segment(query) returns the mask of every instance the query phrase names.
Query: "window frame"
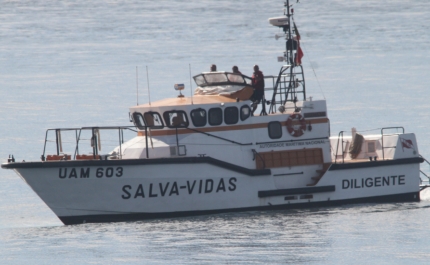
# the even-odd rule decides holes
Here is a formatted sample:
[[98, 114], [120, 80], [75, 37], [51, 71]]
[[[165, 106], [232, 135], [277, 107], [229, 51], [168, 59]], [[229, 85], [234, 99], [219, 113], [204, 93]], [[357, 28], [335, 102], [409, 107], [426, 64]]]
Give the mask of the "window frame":
[[[252, 112], [250, 107], [247, 105], [243, 105], [240, 109], [240, 114], [239, 112], [240, 120], [243, 121], [249, 118], [250, 117], [251, 117]], [[242, 117], [244, 116], [242, 112], [242, 110], [245, 108], [247, 108], [249, 112], [247, 117]]]
[[[230, 125], [237, 124], [239, 121], [239, 109], [235, 106], [229, 106], [231, 107], [226, 107], [224, 110], [224, 114], [223, 112], [224, 118], [223, 116], [224, 120], [224, 123], [228, 125]], [[229, 116], [231, 113], [229, 113], [226, 111], [230, 109], [235, 109], [236, 111], [236, 118], [235, 122], [230, 122], [229, 120], [230, 117]], [[228, 119], [227, 117], [228, 117], [229, 117]]]
[[[138, 112], [133, 112], [132, 115], [133, 124], [140, 130], [145, 130], [146, 126], [146, 121], [145, 123], [144, 116], [143, 117], [142, 113]], [[143, 121], [143, 124], [141, 124], [135, 121], [139, 120], [135, 117], [137, 116], [140, 116], [142, 121]]]
[[[208, 112], [208, 121], [209, 125], [213, 126], [217, 126], [222, 125], [223, 121], [223, 113], [222, 108], [218, 107], [213, 107], [215, 108], [210, 108]], [[219, 110], [221, 113], [220, 117], [221, 119], [220, 123], [211, 123], [211, 112], [216, 110], [217, 111]]]
[[[190, 115], [193, 126], [198, 127], [203, 127], [207, 125], [208, 121], [208, 114], [206, 110], [202, 108], [197, 108], [199, 109], [195, 109], [191, 110]], [[198, 124], [197, 125], [193, 116], [193, 112], [197, 112], [198, 111], [204, 111], [205, 115], [205, 121], [203, 125]]]
[[159, 116], [160, 122], [161, 120], [161, 125], [152, 125], [154, 126], [145, 125], [149, 128], [154, 129], [163, 129], [165, 127], [164, 124], [163, 117], [157, 112], [152, 111], [148, 111], [143, 114], [143, 115], [145, 123], [146, 124], [148, 124], [147, 119], [146, 121], [145, 115], [149, 114], [154, 116], [154, 114]]
[[[268, 129], [268, 134], [271, 139], [279, 139], [281, 138], [283, 134], [282, 130], [282, 126], [281, 122], [277, 121], [272, 121], [270, 122], [269, 122], [267, 127]], [[271, 131], [271, 125], [274, 124], [278, 124], [279, 126], [279, 130], [280, 134], [279, 137], [274, 136]]]
[[[164, 121], [167, 127], [170, 128], [186, 128], [189, 126], [189, 122], [188, 117], [185, 111], [181, 110], [173, 110], [169, 111], [165, 111], [163, 114]], [[170, 114], [176, 113], [177, 115], [181, 114], [185, 116], [184, 125], [178, 126], [174, 126], [171, 124], [170, 123]]]
[[[366, 142], [366, 152], [369, 154], [376, 154], [377, 148], [376, 140], [369, 140], [367, 141]], [[369, 145], [373, 145], [373, 149], [372, 151], [370, 147], [369, 149]]]

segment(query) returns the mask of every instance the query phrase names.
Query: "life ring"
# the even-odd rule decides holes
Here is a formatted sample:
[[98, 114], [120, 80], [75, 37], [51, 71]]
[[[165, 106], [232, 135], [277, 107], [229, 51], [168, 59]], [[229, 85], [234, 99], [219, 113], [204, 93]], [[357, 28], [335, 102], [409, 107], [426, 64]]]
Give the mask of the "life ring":
[[[304, 118], [301, 114], [291, 114], [288, 118], [286, 124], [287, 131], [294, 137], [298, 137], [304, 134], [304, 132], [306, 129], [306, 122]], [[296, 122], [295, 124], [293, 124], [295, 120]], [[298, 124], [297, 125], [297, 120], [298, 122]]]

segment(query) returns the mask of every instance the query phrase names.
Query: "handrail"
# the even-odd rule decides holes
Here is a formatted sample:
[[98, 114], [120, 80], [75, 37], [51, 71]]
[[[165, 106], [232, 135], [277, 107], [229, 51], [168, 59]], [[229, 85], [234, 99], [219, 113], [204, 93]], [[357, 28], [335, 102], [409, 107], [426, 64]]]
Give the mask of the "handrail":
[[[274, 113], [276, 112], [275, 107], [276, 109], [276, 96], [278, 93], [278, 86], [279, 86], [281, 82], [281, 78], [286, 70], [289, 69], [290, 65], [284, 65], [286, 66], [282, 66], [277, 77], [277, 79], [274, 87], [273, 88], [273, 92], [270, 109], [269, 108], [269, 113]], [[282, 93], [281, 95], [281, 102], [282, 100]], [[287, 75], [283, 76], [286, 77]], [[279, 89], [281, 89], [280, 87]]]
[[342, 139], [341, 142], [342, 158], [342, 163], [344, 163], [344, 158], [343, 139], [343, 135], [344, 131], [340, 131], [338, 135], [338, 139], [336, 149], [335, 159], [333, 160], [335, 160], [335, 164], [337, 164], [337, 159], [339, 143], [339, 140]]
[[[305, 80], [304, 73], [302, 65], [283, 65], [280, 70], [275, 82], [274, 83], [275, 77], [273, 76], [268, 76], [268, 78], [272, 78], [273, 88], [264, 88], [269, 91], [273, 90], [272, 98], [270, 103], [269, 113], [276, 113], [276, 104], [279, 103], [283, 105], [287, 102], [293, 102], [294, 104], [298, 101], [297, 94], [303, 94], [303, 100], [306, 101], [306, 93]], [[302, 90], [297, 90], [299, 83], [302, 87]], [[279, 95], [279, 101], [276, 100], [277, 95]], [[296, 72], [293, 70], [298, 68], [300, 69]], [[288, 73], [287, 70], [291, 70]], [[290, 100], [288, 98], [290, 94]]]
[[[420, 169], [420, 171], [424, 176], [428, 178], [429, 184], [430, 182], [430, 176], [429, 176]], [[430, 162], [421, 155], [418, 156], [421, 157], [430, 167]], [[422, 183], [421, 177], [420, 180]]]
[[80, 129], [78, 134], [77, 131], [75, 131], [77, 135], [76, 142], [76, 146], [74, 155], [74, 159], [76, 159], [77, 154], [79, 154], [79, 141], [81, 134], [82, 129], [81, 131]]
[[226, 141], [239, 145], [244, 146], [248, 145], [252, 145], [252, 143], [241, 143], [231, 140], [221, 137], [211, 134], [198, 130], [191, 128], [187, 127], [186, 129], [188, 129], [192, 131], [204, 134], [208, 136], [214, 137], [215, 138]]
[[387, 127], [381, 128], [381, 142], [382, 148], [381, 146], [383, 157], [382, 159], [385, 160], [384, 151], [385, 148], [390, 148], [388, 147], [384, 147], [384, 140], [383, 142], [384, 136], [383, 131], [387, 129], [400, 129], [401, 127], [402, 131], [402, 134], [404, 134], [404, 127], [399, 126], [397, 127]]
[[294, 140], [283, 140], [277, 141], [261, 142], [256, 142], [256, 145], [264, 144], [281, 143], [285, 143], [298, 142], [314, 140], [324, 140], [330, 138], [328, 137], [318, 137], [314, 138], [310, 138]]
[[257, 156], [260, 158], [263, 164], [263, 169], [267, 168], [266, 167], [265, 161], [258, 152], [254, 149], [252, 149], [252, 150], [254, 157], [253, 161], [255, 160]]
[[79, 153], [79, 144], [82, 130], [91, 130], [92, 132], [92, 139], [94, 139], [93, 156], [95, 158], [97, 154], [97, 139], [93, 137], [95, 137], [95, 130], [119, 130], [119, 141], [120, 155], [122, 158], [122, 151], [121, 147], [123, 142], [123, 130], [129, 130], [135, 132], [138, 130], [134, 130], [135, 126], [94, 126], [92, 127], [68, 128], [61, 128], [47, 129], [45, 134], [45, 138], [43, 152], [41, 156], [41, 160], [45, 162], [45, 157], [46, 147], [48, 140], [48, 133], [51, 131], [55, 131], [57, 156], [60, 154], [60, 148], [59, 150], [60, 144], [59, 133], [63, 131], [75, 131], [76, 143], [74, 154], [74, 160]]

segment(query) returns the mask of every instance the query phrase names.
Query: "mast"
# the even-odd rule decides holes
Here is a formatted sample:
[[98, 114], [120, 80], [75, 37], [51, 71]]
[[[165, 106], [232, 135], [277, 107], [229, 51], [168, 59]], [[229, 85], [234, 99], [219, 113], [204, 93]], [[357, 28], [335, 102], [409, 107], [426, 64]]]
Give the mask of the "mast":
[[[284, 13], [285, 17], [273, 18], [268, 21], [273, 25], [282, 28], [285, 35], [285, 41], [286, 39], [284, 56], [277, 59], [287, 63], [288, 64], [281, 66], [273, 92], [272, 99], [270, 103], [269, 113], [275, 113], [277, 105], [284, 106], [286, 102], [293, 102], [295, 107], [301, 93], [302, 95], [302, 100], [306, 101], [305, 83], [303, 69], [301, 62], [301, 56], [303, 56], [300, 47], [300, 36], [293, 19], [294, 11], [291, 7], [288, 0], [284, 4], [286, 11]], [[282, 113], [284, 109], [280, 107], [279, 109]], [[292, 27], [294, 24], [294, 30]]]

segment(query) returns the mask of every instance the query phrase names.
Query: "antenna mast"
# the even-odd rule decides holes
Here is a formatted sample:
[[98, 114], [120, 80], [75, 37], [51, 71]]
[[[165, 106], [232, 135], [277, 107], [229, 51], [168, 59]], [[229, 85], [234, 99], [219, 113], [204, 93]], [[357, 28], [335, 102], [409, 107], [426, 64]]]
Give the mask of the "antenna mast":
[[138, 102], [138, 66], [136, 66], [136, 95], [137, 105], [139, 105]]
[[[298, 100], [297, 95], [302, 93], [304, 102], [306, 100], [305, 83], [303, 68], [301, 64], [301, 60], [303, 53], [300, 47], [300, 36], [293, 18], [294, 10], [290, 5], [288, 0], [284, 1], [285, 12], [284, 13], [285, 17], [278, 17], [269, 19], [270, 24], [281, 28], [284, 32], [286, 42], [284, 56], [278, 58], [278, 61], [284, 61], [288, 63], [287, 65], [283, 65], [280, 70], [278, 76], [273, 92], [269, 113], [275, 113], [277, 104], [283, 106], [288, 102], [292, 102], [295, 107]], [[284, 111], [280, 107], [279, 111]]]
[[189, 63], [189, 68], [190, 82], [191, 99], [191, 103], [193, 106], [193, 96], [192, 85], [192, 81], [191, 77], [192, 79], [191, 74], [191, 66]]

